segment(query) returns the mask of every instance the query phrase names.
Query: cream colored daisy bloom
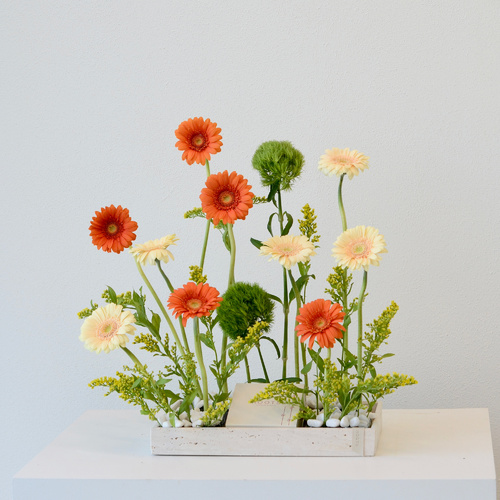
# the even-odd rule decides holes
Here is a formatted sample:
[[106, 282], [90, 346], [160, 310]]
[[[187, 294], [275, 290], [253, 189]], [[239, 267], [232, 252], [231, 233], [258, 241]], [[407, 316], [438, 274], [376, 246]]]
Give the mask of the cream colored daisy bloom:
[[128, 251], [136, 257], [136, 259], [140, 264], [145, 265], [145, 264], [156, 265], [156, 260], [162, 261], [166, 263], [170, 260], [174, 260], [174, 256], [167, 248], [175, 243], [178, 239], [175, 234], [171, 234], [159, 239], [148, 241], [145, 243], [136, 245]]
[[331, 176], [336, 175], [340, 177], [343, 174], [347, 174], [348, 178], [351, 179], [361, 171], [369, 168], [368, 163], [368, 157], [358, 151], [347, 148], [343, 149], [333, 148], [333, 149], [325, 151], [325, 154], [321, 156], [319, 163], [318, 169], [326, 175]]
[[310, 260], [310, 257], [316, 255], [315, 248], [312, 242], [306, 236], [302, 235], [298, 236], [287, 235], [285, 236], [276, 236], [264, 241], [260, 249], [260, 255], [268, 255], [272, 258], [268, 260], [278, 260], [281, 265], [288, 269], [299, 262], [306, 262]]
[[387, 253], [386, 244], [384, 238], [375, 227], [358, 226], [352, 229], [348, 229], [339, 236], [335, 243], [331, 254], [337, 259], [340, 266], [356, 270], [362, 267], [367, 271], [370, 265], [374, 265], [378, 266], [381, 259], [380, 254]]
[[84, 342], [87, 349], [96, 351], [97, 354], [103, 351], [107, 353], [116, 348], [125, 346], [129, 339], [127, 335], [135, 333], [135, 327], [133, 324], [136, 320], [131, 311], [123, 309], [121, 305], [109, 304], [104, 307], [100, 307], [93, 312], [92, 315], [86, 318], [81, 328], [81, 332], [79, 339]]

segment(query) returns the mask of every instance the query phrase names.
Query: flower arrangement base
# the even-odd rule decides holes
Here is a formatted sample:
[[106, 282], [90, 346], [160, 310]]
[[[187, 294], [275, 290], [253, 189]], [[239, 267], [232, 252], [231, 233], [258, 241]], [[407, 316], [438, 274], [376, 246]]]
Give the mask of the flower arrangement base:
[[151, 450], [153, 455], [204, 456], [325, 456], [333, 457], [350, 456], [358, 457], [375, 455], [382, 428], [382, 405], [379, 401], [374, 409], [375, 417], [370, 428], [315, 428], [303, 427], [273, 428], [259, 427], [237, 428], [215, 427], [185, 428], [166, 428], [155, 426], [151, 429]]

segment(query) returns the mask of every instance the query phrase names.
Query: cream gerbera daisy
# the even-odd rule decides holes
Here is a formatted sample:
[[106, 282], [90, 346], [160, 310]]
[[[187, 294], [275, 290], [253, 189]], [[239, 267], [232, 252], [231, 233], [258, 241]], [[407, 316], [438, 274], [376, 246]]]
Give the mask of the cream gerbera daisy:
[[124, 346], [129, 340], [126, 334], [133, 334], [136, 328], [133, 324], [136, 320], [131, 311], [123, 309], [121, 305], [109, 304], [107, 306], [96, 309], [91, 316], [86, 318], [81, 328], [81, 332], [79, 339], [84, 342], [87, 349], [96, 351], [98, 354], [102, 351], [107, 353], [112, 350]]
[[379, 254], [387, 253], [386, 244], [384, 238], [375, 227], [358, 226], [344, 231], [335, 242], [332, 255], [338, 260], [340, 266], [345, 267], [355, 270], [363, 267], [366, 272], [371, 264], [378, 266], [381, 258]]
[[133, 254], [139, 263], [143, 265], [148, 264], [155, 265], [157, 260], [167, 263], [170, 259], [174, 260], [174, 256], [172, 254], [167, 248], [178, 240], [175, 234], [171, 234], [156, 240], [150, 240], [143, 244], [139, 244], [130, 249], [129, 252]]
[[313, 244], [306, 236], [302, 235], [298, 236], [287, 235], [285, 236], [275, 236], [263, 242], [260, 251], [260, 255], [270, 255], [270, 260], [278, 260], [281, 265], [288, 269], [299, 262], [305, 262], [309, 261], [310, 257], [316, 255]]
[[348, 178], [351, 179], [360, 172], [368, 168], [368, 157], [358, 151], [347, 148], [343, 149], [334, 148], [330, 150], [326, 150], [324, 155], [322, 155], [318, 167], [324, 174], [329, 176], [347, 174]]

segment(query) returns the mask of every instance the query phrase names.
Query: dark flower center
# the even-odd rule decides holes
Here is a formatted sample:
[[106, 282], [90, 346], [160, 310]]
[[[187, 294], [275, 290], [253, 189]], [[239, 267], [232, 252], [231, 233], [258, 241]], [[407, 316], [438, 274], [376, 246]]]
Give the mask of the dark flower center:
[[187, 304], [188, 309], [192, 310], [193, 311], [197, 311], [202, 306], [202, 302], [198, 299], [193, 298], [193, 299], [188, 300], [186, 306]]
[[197, 151], [201, 151], [206, 148], [207, 144], [207, 140], [204, 134], [198, 133], [191, 138], [191, 147]]
[[219, 195], [218, 199], [221, 204], [226, 207], [232, 205], [235, 199], [235, 195], [233, 191], [223, 190]]
[[314, 320], [313, 325], [314, 329], [319, 330], [320, 330], [324, 329], [327, 324], [327, 320], [324, 318], [320, 316], [321, 317], [318, 317]]
[[119, 229], [119, 226], [114, 222], [112, 222], [108, 224], [106, 230], [109, 235], [116, 235]]

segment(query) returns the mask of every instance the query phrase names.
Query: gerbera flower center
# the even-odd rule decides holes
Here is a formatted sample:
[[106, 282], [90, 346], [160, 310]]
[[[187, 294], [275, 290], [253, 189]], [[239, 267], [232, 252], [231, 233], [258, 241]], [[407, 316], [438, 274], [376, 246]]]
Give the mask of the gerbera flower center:
[[315, 330], [322, 330], [327, 324], [327, 320], [324, 318], [320, 316], [315, 319], [313, 323], [313, 326]]
[[218, 199], [220, 203], [224, 206], [228, 206], [232, 205], [235, 199], [235, 196], [233, 192], [227, 190], [223, 190], [219, 195]]
[[198, 299], [194, 298], [189, 300], [188, 300], [186, 304], [189, 309], [195, 311], [197, 311], [202, 305], [202, 301]]
[[198, 133], [191, 138], [191, 146], [197, 151], [202, 151], [206, 146], [207, 141], [205, 136], [203, 134], [199, 133]]
[[117, 332], [120, 326], [119, 322], [115, 318], [111, 318], [104, 321], [99, 327], [97, 332], [97, 336], [102, 339], [109, 339], [113, 337]]
[[361, 240], [353, 243], [351, 247], [351, 252], [353, 256], [357, 258], [366, 257], [370, 254], [371, 250], [371, 245], [369, 241], [365, 240]]
[[108, 224], [107, 228], [107, 232], [112, 235], [116, 234], [119, 228], [119, 227], [116, 223], [112, 222], [113, 223]]
[[281, 253], [286, 256], [292, 256], [296, 254], [298, 250], [298, 249], [292, 246], [285, 246], [281, 248]]

